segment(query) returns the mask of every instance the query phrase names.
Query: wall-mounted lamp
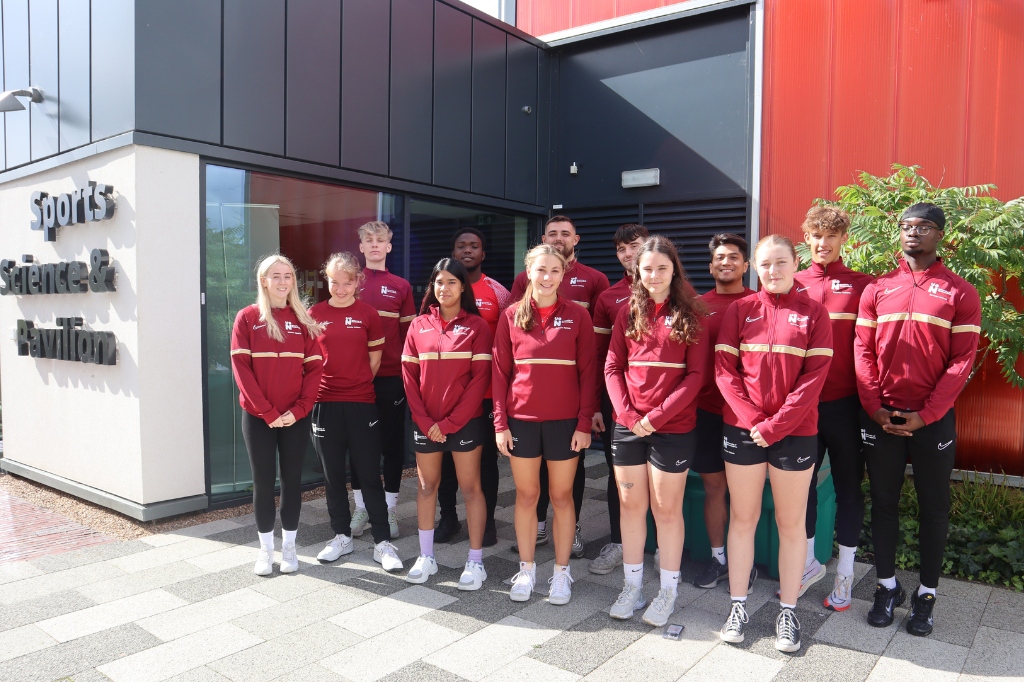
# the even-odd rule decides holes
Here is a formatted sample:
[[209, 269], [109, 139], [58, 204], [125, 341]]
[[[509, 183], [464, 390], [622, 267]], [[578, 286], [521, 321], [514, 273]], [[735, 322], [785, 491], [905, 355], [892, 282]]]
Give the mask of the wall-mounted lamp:
[[43, 93], [41, 89], [34, 87], [26, 89], [7, 91], [0, 94], [0, 112], [12, 112], [25, 110], [25, 105], [17, 98], [22, 97], [28, 97], [32, 103], [41, 103], [43, 100]]
[[569, 172], [569, 173], [574, 176], [578, 174], [579, 170], [578, 166], [574, 161], [570, 167]]

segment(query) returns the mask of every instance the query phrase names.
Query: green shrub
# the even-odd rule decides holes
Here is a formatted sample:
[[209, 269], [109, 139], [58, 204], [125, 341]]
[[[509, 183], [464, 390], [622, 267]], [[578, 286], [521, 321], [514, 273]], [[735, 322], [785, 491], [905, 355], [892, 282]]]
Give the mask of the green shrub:
[[[942, 569], [947, 575], [990, 584], [1007, 586], [1018, 591], [1024, 591], [1024, 491], [1001, 483], [995, 483], [986, 474], [969, 481], [951, 481], [950, 527]], [[900, 529], [896, 555], [897, 568], [914, 570], [920, 567], [919, 527], [917, 518], [919, 507], [912, 479], [908, 477], [903, 486], [900, 507]], [[871, 535], [871, 506], [869, 484], [866, 479], [863, 485], [866, 506], [860, 553], [873, 561], [873, 547]]]

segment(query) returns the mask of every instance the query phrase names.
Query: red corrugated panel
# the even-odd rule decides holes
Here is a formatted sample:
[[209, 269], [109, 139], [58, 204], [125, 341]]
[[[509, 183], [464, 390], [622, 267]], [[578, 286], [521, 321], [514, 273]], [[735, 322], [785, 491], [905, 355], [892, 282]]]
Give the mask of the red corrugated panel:
[[888, 174], [892, 160], [895, 118], [894, 111], [896, 75], [893, 67], [896, 51], [896, 0], [859, 0], [855, 3], [834, 1], [834, 38], [832, 52], [832, 101], [830, 139], [831, 156], [827, 198], [833, 198], [832, 191], [836, 187], [854, 182], [861, 171], [877, 174]]
[[617, 16], [623, 16], [634, 13], [679, 3], [685, 0], [617, 0]]
[[802, 219], [814, 199], [831, 193], [828, 162], [831, 34], [826, 28], [832, 23], [831, 3], [820, 0], [789, 0], [769, 4], [766, 12], [765, 85], [763, 141], [761, 234], [780, 233], [799, 240]]
[[898, 45], [896, 69], [897, 77], [895, 162], [922, 165], [922, 173], [935, 184], [960, 185], [965, 179], [964, 147], [966, 136], [966, 100], [968, 73], [969, 28], [971, 13], [970, 0], [902, 0], [899, 7]]
[[972, 22], [970, 81], [968, 96], [967, 143], [966, 150], [967, 184], [994, 182], [998, 187], [996, 194], [1004, 201], [1024, 195], [1024, 86], [1024, 38], [1024, 3], [1019, 0], [986, 0], [977, 3]]
[[574, 27], [573, 21], [572, 0], [532, 0], [532, 24], [528, 32], [534, 35], [542, 35]]
[[591, 23], [602, 21], [616, 17], [620, 15], [617, 11], [616, 0], [577, 0], [573, 1], [572, 26], [580, 26]]

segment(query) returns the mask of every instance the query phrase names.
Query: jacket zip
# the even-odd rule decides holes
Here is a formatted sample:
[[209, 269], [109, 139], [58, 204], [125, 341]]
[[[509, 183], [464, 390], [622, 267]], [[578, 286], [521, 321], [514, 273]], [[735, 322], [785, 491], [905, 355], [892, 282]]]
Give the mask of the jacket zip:
[[[774, 362], [774, 336], [778, 305], [781, 295], [775, 294], [775, 301], [776, 305], [772, 307], [771, 321], [768, 330], [768, 367], [770, 372], [774, 375], [775, 371]], [[774, 383], [770, 383], [768, 398], [765, 405], [773, 405], [774, 393]]]

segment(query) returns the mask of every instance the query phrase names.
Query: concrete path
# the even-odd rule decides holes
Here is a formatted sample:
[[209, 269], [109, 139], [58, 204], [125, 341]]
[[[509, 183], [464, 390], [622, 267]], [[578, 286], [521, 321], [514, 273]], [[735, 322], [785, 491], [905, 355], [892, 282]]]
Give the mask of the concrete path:
[[[505, 462], [498, 510], [499, 544], [484, 552], [489, 579], [481, 592], [461, 593], [455, 587], [468, 547], [464, 532], [453, 544], [436, 546], [440, 572], [425, 585], [413, 586], [373, 564], [368, 534], [357, 542], [357, 551], [332, 565], [319, 565], [314, 557], [331, 534], [323, 500], [304, 505], [299, 532], [301, 568], [297, 574], [261, 578], [251, 573], [258, 543], [251, 515], [130, 542], [116, 542], [35, 559], [0, 564], [0, 681], [257, 681], [486, 680], [490, 681], [655, 680], [928, 680], [1024, 680], [1024, 594], [960, 581], [942, 580], [933, 636], [923, 639], [910, 637], [901, 627], [907, 611], [900, 608], [896, 625], [879, 631], [864, 622], [873, 586], [873, 571], [858, 563], [855, 607], [837, 615], [820, 606], [835, 574], [813, 586], [797, 607], [805, 646], [796, 656], [774, 651], [775, 581], [759, 579], [750, 598], [751, 618], [746, 641], [737, 647], [720, 643], [717, 636], [729, 606], [725, 584], [706, 592], [688, 584], [701, 567], [685, 563], [675, 622], [686, 625], [682, 641], [669, 641], [637, 619], [613, 622], [605, 612], [621, 588], [621, 572], [597, 577], [586, 570], [608, 537], [603, 456], [588, 456], [588, 489], [581, 522], [588, 559], [573, 560], [574, 590], [569, 606], [551, 606], [544, 599], [553, 561], [550, 545], [538, 551], [540, 592], [528, 603], [512, 603], [502, 582], [519, 568], [511, 551], [513, 487]], [[415, 480], [405, 482], [399, 509], [401, 538], [395, 542], [408, 569], [418, 551], [415, 517]], [[648, 557], [646, 594], [655, 594], [657, 574]], [[915, 577], [900, 576], [907, 588], [917, 587]]]

